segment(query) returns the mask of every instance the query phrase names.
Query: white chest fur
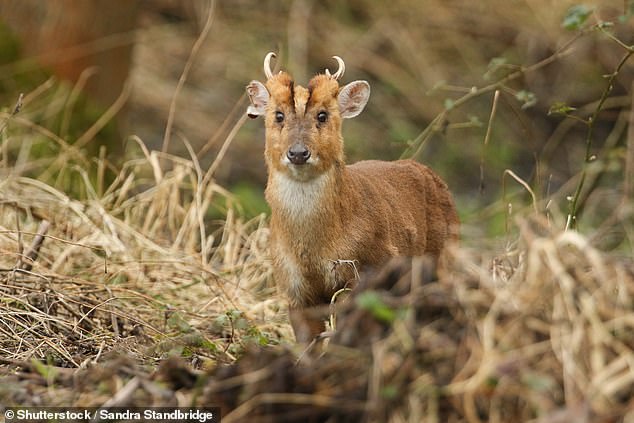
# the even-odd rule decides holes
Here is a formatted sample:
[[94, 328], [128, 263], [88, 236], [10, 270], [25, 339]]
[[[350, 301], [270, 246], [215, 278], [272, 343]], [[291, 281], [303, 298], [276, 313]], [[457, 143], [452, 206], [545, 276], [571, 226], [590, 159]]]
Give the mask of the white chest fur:
[[277, 207], [279, 207], [286, 217], [295, 221], [300, 221], [308, 219], [320, 210], [323, 205], [324, 196], [330, 179], [328, 174], [323, 174], [311, 179], [305, 181], [296, 179], [283, 173], [278, 172], [273, 175], [271, 179], [270, 193]]
[[[330, 241], [329, 234], [324, 233], [323, 217], [327, 215], [327, 194], [332, 179], [328, 173], [306, 180], [302, 180], [283, 173], [272, 174], [267, 189], [267, 195], [274, 213], [277, 217], [275, 229], [277, 232], [275, 250], [277, 254], [277, 262], [286, 282], [286, 288], [290, 299], [299, 301], [309, 289], [306, 284], [318, 284], [329, 290], [335, 285], [332, 269], [332, 258], [323, 244]], [[310, 274], [311, 282], [306, 279]]]

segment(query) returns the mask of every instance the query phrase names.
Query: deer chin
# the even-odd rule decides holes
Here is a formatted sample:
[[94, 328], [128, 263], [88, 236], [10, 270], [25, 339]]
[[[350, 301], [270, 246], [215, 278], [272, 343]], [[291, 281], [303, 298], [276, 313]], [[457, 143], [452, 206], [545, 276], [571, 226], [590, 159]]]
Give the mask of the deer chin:
[[282, 161], [282, 167], [285, 173], [291, 178], [299, 182], [308, 182], [323, 174], [323, 172], [320, 168], [318, 158], [309, 158], [304, 164], [293, 164], [285, 155]]

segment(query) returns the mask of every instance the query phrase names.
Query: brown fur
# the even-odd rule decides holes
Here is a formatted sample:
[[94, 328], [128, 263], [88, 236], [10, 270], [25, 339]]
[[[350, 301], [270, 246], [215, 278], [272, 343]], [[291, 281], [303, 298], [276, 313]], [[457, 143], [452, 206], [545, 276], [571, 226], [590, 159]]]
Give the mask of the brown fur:
[[[378, 265], [395, 256], [429, 255], [437, 259], [448, 241], [457, 239], [459, 221], [450, 193], [445, 183], [427, 167], [410, 160], [392, 162], [364, 161], [345, 166], [338, 96], [340, 89], [336, 80], [326, 75], [317, 75], [309, 83], [307, 89], [294, 84], [289, 74], [282, 72], [269, 79], [265, 85], [270, 95], [265, 114], [266, 136], [265, 156], [269, 172], [266, 197], [271, 207], [271, 231], [274, 277], [287, 293], [291, 312], [291, 322], [298, 340], [307, 341], [324, 330], [324, 321], [309, 314], [308, 308], [328, 303], [334, 293], [355, 277], [351, 266], [335, 266], [335, 260], [351, 260], [361, 266]], [[313, 162], [299, 166], [289, 165], [282, 160], [290, 146], [299, 141], [311, 151]], [[316, 116], [321, 110], [329, 113], [327, 122], [318, 122]], [[284, 123], [275, 122], [276, 111], [284, 112]]]

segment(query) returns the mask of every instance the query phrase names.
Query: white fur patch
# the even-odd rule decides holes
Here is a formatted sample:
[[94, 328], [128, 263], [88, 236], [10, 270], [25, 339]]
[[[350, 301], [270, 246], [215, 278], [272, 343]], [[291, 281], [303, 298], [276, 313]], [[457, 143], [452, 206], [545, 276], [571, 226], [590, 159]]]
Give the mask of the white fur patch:
[[[277, 210], [284, 215], [286, 228], [291, 227], [291, 233], [307, 242], [315, 238], [313, 231], [322, 230], [314, 224], [320, 220], [317, 214], [321, 212], [324, 206], [324, 198], [331, 183], [331, 173], [327, 173], [304, 180], [286, 172], [276, 172], [271, 175], [271, 192], [275, 197]], [[279, 247], [279, 265], [288, 278], [287, 293], [291, 302], [300, 302], [305, 299], [308, 282], [302, 273], [310, 268], [319, 272], [323, 279], [310, 283], [319, 283], [322, 287], [317, 288], [318, 292], [324, 287], [332, 289], [336, 284], [332, 261], [325, 257], [319, 257], [310, 254], [304, 255], [289, 244], [287, 239], [281, 239]], [[309, 165], [289, 166], [289, 169], [298, 168], [310, 171]], [[309, 244], [308, 251], [312, 251]]]
[[320, 204], [329, 180], [329, 174], [323, 174], [311, 179], [305, 180], [300, 180], [280, 172], [276, 172], [273, 176], [274, 191], [282, 208], [292, 217], [303, 219], [308, 217], [319, 210]]

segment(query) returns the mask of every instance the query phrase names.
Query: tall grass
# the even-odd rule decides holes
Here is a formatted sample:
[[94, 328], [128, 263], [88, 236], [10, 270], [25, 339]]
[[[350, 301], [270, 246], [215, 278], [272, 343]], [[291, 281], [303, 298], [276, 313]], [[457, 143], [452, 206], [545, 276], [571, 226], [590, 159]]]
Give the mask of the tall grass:
[[[0, 112], [0, 371], [2, 404], [97, 405], [222, 405], [224, 421], [319, 418], [346, 421], [436, 422], [445, 421], [596, 421], [631, 418], [634, 381], [632, 223], [632, 116], [629, 96], [611, 89], [628, 74], [631, 49], [617, 32], [606, 33], [598, 10], [576, 34], [564, 31], [560, 25], [567, 1], [552, 7], [546, 0], [509, 9], [506, 2], [395, 2], [393, 7], [369, 7], [361, 0], [320, 8], [307, 2], [294, 2], [292, 15], [311, 24], [305, 39], [289, 43], [287, 54], [290, 71], [309, 72], [303, 67], [336, 53], [345, 58], [354, 77], [366, 77], [377, 85], [378, 104], [363, 122], [350, 125], [350, 156], [369, 156], [358, 140], [373, 140], [378, 126], [401, 137], [400, 144], [375, 150], [386, 157], [404, 154], [435, 162], [434, 152], [445, 150], [437, 165], [445, 176], [460, 167], [464, 172], [451, 180], [465, 220], [462, 247], [452, 251], [453, 263], [437, 281], [430, 282], [422, 259], [400, 259], [362, 280], [363, 287], [336, 308], [337, 328], [324, 354], [292, 344], [285, 306], [271, 279], [266, 215], [245, 219], [238, 199], [218, 180], [221, 166], [237, 165], [231, 150], [245, 151], [240, 139], [248, 138], [247, 150], [261, 160], [261, 149], [252, 148], [254, 130], [244, 125], [238, 93], [223, 103], [222, 125], [200, 146], [179, 135], [179, 118], [198, 130], [207, 122], [175, 97], [187, 98], [187, 81], [199, 79], [193, 59], [180, 75], [182, 82], [166, 112], [173, 118], [162, 138], [167, 146], [145, 142], [142, 136], [128, 137], [128, 154], [122, 164], [111, 163], [105, 151], [90, 157], [85, 147], [97, 137], [117, 107], [71, 138], [69, 129], [78, 89], [47, 81]], [[575, 97], [563, 82], [577, 83], [569, 63], [587, 61], [587, 50], [607, 42], [621, 52], [622, 64], [616, 63], [608, 79], [592, 79], [592, 88]], [[275, 36], [270, 35], [238, 49], [226, 83], [249, 81]], [[286, 20], [284, 4], [249, 10], [269, 32]], [[535, 50], [503, 49], [506, 30], [528, 45], [522, 36], [535, 35]], [[503, 146], [532, 140], [538, 140], [515, 155]], [[482, 224], [501, 225], [493, 232], [502, 238], [483, 237]], [[218, 12], [242, 16], [239, 10], [217, 4]], [[473, 29], [474, 15], [488, 25]], [[335, 8], [341, 12], [334, 20], [324, 16]], [[604, 118], [612, 109], [619, 111], [614, 121]], [[565, 223], [576, 216], [577, 232]], [[570, 160], [561, 164], [562, 151], [570, 153]], [[548, 110], [565, 115], [556, 122]], [[512, 22], [521, 22], [521, 31], [512, 31]], [[555, 68], [553, 80], [544, 79], [551, 68]], [[536, 127], [522, 133], [518, 126]]]
[[[24, 97], [21, 107], [1, 114], [3, 163], [0, 191], [0, 237], [2, 269], [2, 349], [4, 359], [10, 362], [28, 362], [32, 359], [44, 360], [63, 367], [98, 361], [103, 352], [117, 350], [121, 344], [149, 360], [160, 357], [170, 352], [148, 348], [164, 340], [196, 334], [194, 346], [200, 348], [200, 356], [214, 362], [218, 359], [229, 360], [249, 343], [277, 343], [286, 333], [283, 317], [279, 315], [281, 302], [270, 283], [270, 266], [266, 256], [268, 236], [264, 215], [246, 221], [236, 210], [234, 197], [216, 182], [211, 173], [204, 174], [194, 155], [189, 159], [149, 150], [138, 136], [129, 138], [139, 151], [118, 169], [103, 156], [90, 160], [81, 148], [67, 143], [60, 137], [31, 120], [29, 116], [38, 99], [31, 94]], [[50, 102], [48, 113], [62, 113], [65, 105], [55, 95], [38, 100]], [[36, 256], [28, 256], [29, 247], [38, 234], [43, 240]], [[221, 220], [208, 219], [213, 208], [218, 208]], [[233, 327], [228, 315], [240, 318], [240, 328]], [[177, 342], [172, 348], [185, 348]], [[39, 226], [48, 223], [45, 231]]]

